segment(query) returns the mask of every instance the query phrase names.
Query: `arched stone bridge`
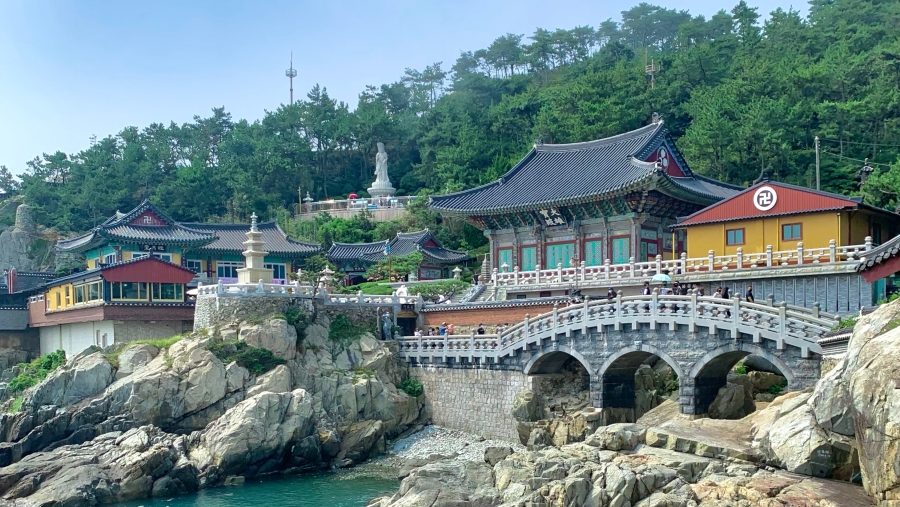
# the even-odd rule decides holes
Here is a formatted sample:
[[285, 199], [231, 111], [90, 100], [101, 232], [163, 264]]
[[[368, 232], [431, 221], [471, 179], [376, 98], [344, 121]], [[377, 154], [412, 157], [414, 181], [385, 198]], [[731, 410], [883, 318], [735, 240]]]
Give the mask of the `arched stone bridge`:
[[836, 317], [813, 310], [793, 307], [696, 296], [663, 296], [655, 295], [585, 301], [535, 317], [529, 317], [498, 335], [423, 337], [407, 337], [400, 340], [400, 354], [412, 364], [522, 371], [526, 374], [551, 373], [571, 356], [577, 359], [590, 374], [591, 399], [595, 407], [634, 408], [634, 373], [638, 366], [653, 354], [672, 366], [679, 379], [679, 400], [681, 411], [686, 414], [704, 414], [719, 389], [725, 382], [728, 371], [742, 358], [751, 354], [763, 357], [775, 365], [788, 380], [788, 390], [801, 389], [813, 385], [819, 376], [822, 350], [816, 340], [835, 325]]

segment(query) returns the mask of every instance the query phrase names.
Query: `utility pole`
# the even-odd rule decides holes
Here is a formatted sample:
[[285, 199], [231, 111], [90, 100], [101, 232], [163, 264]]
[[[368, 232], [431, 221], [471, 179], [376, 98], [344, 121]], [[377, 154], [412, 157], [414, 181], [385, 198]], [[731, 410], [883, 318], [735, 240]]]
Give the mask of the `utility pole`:
[[292, 59], [292, 51], [291, 53], [290, 66], [285, 72], [285, 76], [289, 78], [290, 82], [290, 100], [289, 105], [293, 105], [293, 80], [297, 75], [297, 70], [293, 68]]
[[820, 141], [819, 136], [816, 135], [814, 139], [815, 141], [815, 158], [816, 180], [816, 189], [821, 191], [820, 182]]

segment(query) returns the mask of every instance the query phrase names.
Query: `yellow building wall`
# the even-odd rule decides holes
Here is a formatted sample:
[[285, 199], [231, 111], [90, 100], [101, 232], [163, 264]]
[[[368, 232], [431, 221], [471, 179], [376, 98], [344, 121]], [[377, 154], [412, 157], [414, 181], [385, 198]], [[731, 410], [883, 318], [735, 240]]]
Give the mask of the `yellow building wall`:
[[[45, 293], [45, 299], [48, 311], [53, 311], [65, 309], [74, 306], [74, 289], [72, 284], [66, 284], [58, 286], [52, 287]], [[57, 296], [59, 300], [59, 304], [57, 304]]]
[[[788, 216], [768, 217], [722, 223], [697, 225], [687, 227], [687, 255], [692, 258], [707, 256], [710, 249], [717, 255], [734, 255], [740, 247], [744, 253], [765, 253], [767, 245], [772, 245], [774, 251], [796, 249], [799, 242], [803, 243], [804, 248], [823, 248], [828, 246], [830, 240], [834, 239], [839, 245], [847, 244], [849, 225], [848, 213], [825, 212], [819, 213]], [[782, 241], [782, 225], [801, 223], [801, 239], [797, 241]], [[744, 245], [726, 245], [726, 230], [744, 228]], [[859, 226], [859, 230], [868, 229], [867, 220], [864, 226]]]

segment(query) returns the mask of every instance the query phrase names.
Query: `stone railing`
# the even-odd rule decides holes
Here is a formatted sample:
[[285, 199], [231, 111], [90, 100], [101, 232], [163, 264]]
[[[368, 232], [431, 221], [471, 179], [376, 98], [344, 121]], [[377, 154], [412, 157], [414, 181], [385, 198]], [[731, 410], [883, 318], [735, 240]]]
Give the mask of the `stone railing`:
[[228, 284], [224, 283], [219, 283], [212, 285], [199, 285], [197, 288], [197, 296], [208, 296], [213, 295], [221, 297], [227, 297], [232, 296], [237, 297], [259, 295], [280, 295], [296, 297], [312, 297], [314, 291], [312, 286], [302, 285], [296, 282], [291, 284], [269, 284], [268, 283], [232, 283]]
[[333, 294], [322, 288], [315, 290], [311, 285], [302, 285], [297, 282], [289, 284], [269, 284], [260, 282], [255, 284], [232, 283], [234, 284], [219, 283], [214, 285], [202, 285], [197, 288], [197, 297], [254, 297], [259, 296], [301, 298], [311, 299], [315, 297], [321, 300], [326, 305], [386, 306], [416, 305], [417, 310], [423, 306], [424, 300], [419, 296], [397, 295], [368, 295], [360, 292], [356, 294]]
[[590, 332], [621, 331], [624, 325], [635, 329], [646, 323], [651, 330], [664, 325], [673, 330], [679, 325], [686, 325], [690, 333], [704, 327], [711, 336], [721, 330], [727, 330], [734, 339], [743, 334], [750, 336], [756, 344], [764, 340], [774, 341], [780, 351], [788, 345], [800, 349], [802, 358], [809, 357], [810, 353], [823, 354], [817, 339], [832, 328], [837, 321], [835, 316], [819, 312], [817, 308], [805, 309], [784, 304], [774, 305], [744, 302], [738, 298], [730, 299], [696, 296], [648, 295], [622, 297], [621, 293], [614, 299], [590, 299], [534, 317], [528, 317], [497, 335], [443, 336], [405, 337], [399, 340], [400, 354], [410, 360], [428, 359], [439, 362], [466, 360], [496, 361], [548, 339], [555, 343], [561, 339], [571, 338], [577, 330], [583, 338]]
[[631, 281], [638, 283], [658, 273], [666, 273], [673, 276], [679, 276], [741, 270], [792, 268], [819, 265], [857, 264], [863, 259], [866, 251], [872, 249], [872, 239], [868, 237], [863, 245], [836, 246], [836, 242], [832, 239], [826, 248], [804, 248], [800, 242], [795, 250], [774, 251], [770, 244], [764, 253], [744, 254], [740, 247], [734, 255], [716, 256], [711, 249], [707, 257], [688, 259], [686, 253], [682, 253], [680, 259], [664, 260], [660, 254], [653, 261], [636, 262], [633, 256], [626, 264], [612, 264], [608, 258], [602, 265], [587, 267], [583, 261], [578, 267], [563, 267], [560, 263], [556, 268], [527, 271], [520, 271], [517, 265], [509, 272], [503, 272], [494, 267], [491, 282], [498, 287], [548, 286], [561, 285], [584, 287], [599, 286], [615, 281]]
[[342, 210], [368, 210], [384, 208], [403, 208], [410, 202], [416, 198], [416, 196], [395, 196], [380, 198], [381, 197], [350, 199], [334, 199], [322, 201], [305, 202], [301, 205], [295, 205], [298, 213], [306, 214]]

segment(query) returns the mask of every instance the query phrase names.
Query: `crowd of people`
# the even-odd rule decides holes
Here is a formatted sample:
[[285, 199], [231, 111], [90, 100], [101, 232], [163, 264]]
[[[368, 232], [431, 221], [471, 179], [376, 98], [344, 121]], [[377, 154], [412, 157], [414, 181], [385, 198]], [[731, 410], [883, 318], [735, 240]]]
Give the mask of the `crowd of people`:
[[[419, 327], [414, 332], [414, 336], [418, 337], [425, 336], [447, 336], [456, 334], [454, 324], [445, 322], [442, 322], [439, 326], [433, 327], [429, 327], [426, 331]], [[474, 329], [474, 333], [478, 335], [483, 335], [488, 334], [488, 329], [483, 323], [479, 323], [477, 327]], [[493, 328], [493, 334], [499, 334], [509, 328], [509, 323], [494, 325]]]

